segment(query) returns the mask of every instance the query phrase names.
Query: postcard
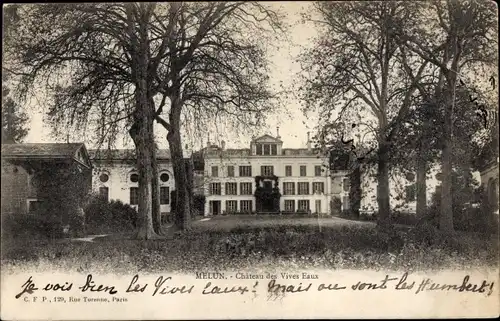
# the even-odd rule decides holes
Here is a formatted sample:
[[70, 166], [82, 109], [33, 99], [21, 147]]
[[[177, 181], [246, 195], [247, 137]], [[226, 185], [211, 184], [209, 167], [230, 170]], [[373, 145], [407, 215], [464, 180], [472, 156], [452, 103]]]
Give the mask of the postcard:
[[499, 316], [498, 53], [498, 11], [493, 1], [457, 1], [241, 2], [57, 3], [4, 5], [3, 14], [1, 189], [1, 282], [0, 311], [2, 320], [165, 320], [250, 319], [493, 318]]

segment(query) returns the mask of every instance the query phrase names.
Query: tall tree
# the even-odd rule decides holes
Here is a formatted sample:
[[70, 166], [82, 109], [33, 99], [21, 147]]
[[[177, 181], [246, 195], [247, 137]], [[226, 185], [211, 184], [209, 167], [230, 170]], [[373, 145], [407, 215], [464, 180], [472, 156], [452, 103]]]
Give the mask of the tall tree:
[[[318, 2], [314, 5], [320, 18], [306, 17], [315, 24], [321, 32], [313, 48], [302, 55], [303, 69], [309, 73], [303, 93], [303, 97], [310, 108], [318, 108], [327, 115], [338, 114], [340, 118], [356, 123], [356, 118], [374, 117], [373, 136], [377, 143], [377, 181], [378, 224], [382, 226], [390, 225], [389, 173], [390, 156], [394, 138], [400, 129], [403, 119], [407, 116], [416, 88], [416, 83], [423, 75], [427, 64], [411, 53], [400, 49], [393, 36], [392, 26], [412, 23], [412, 5], [406, 2]], [[410, 79], [405, 73], [408, 69], [414, 71], [414, 79]]]
[[[160, 78], [157, 88], [161, 101], [155, 112], [156, 120], [168, 131], [167, 138], [171, 151], [176, 185], [176, 203], [175, 224], [180, 229], [189, 229], [192, 203], [190, 185], [192, 174], [185, 165], [181, 137], [183, 118], [198, 124], [228, 119], [236, 126], [251, 126], [261, 124], [266, 111], [271, 110], [273, 94], [268, 88], [266, 48], [269, 31], [275, 32], [284, 30], [280, 16], [262, 4], [254, 2], [222, 3], [191, 3], [171, 7], [172, 12], [167, 26], [177, 36], [166, 38], [162, 45], [167, 59], [158, 62], [159, 68], [156, 76]], [[170, 109], [166, 119], [161, 115], [168, 99]], [[259, 35], [259, 42], [252, 39], [249, 34]]]
[[[142, 220], [137, 234], [137, 238], [154, 238], [153, 219], [153, 179], [154, 155], [151, 149], [153, 145], [153, 121], [160, 122], [168, 131], [168, 140], [172, 157], [178, 200], [176, 225], [181, 228], [189, 227], [189, 212], [181, 136], [182, 123], [188, 114], [193, 119], [219, 121], [221, 117], [230, 117], [238, 123], [254, 124], [270, 106], [267, 99], [271, 96], [266, 86], [267, 75], [264, 36], [257, 41], [249, 35], [253, 32], [261, 37], [264, 23], [278, 28], [279, 17], [275, 12], [256, 2], [218, 3], [172, 3], [163, 4], [149, 3], [105, 4], [50, 4], [22, 6], [19, 14], [21, 21], [17, 24], [15, 40], [8, 49], [11, 70], [19, 70], [21, 93], [26, 94], [27, 90], [41, 84], [53, 94], [54, 99], [48, 101], [50, 118], [60, 125], [64, 120], [68, 124], [90, 129], [111, 143], [117, 132], [128, 130], [136, 146], [140, 196], [139, 213]], [[164, 108], [168, 113], [168, 120], [162, 119]]]
[[153, 111], [149, 103], [149, 91], [152, 86], [149, 68], [149, 57], [155, 55], [158, 41], [151, 34], [152, 21], [160, 19], [153, 15], [155, 4], [131, 4], [59, 4], [25, 5], [18, 8], [19, 21], [16, 23], [15, 36], [7, 50], [9, 61], [9, 69], [19, 76], [19, 91], [22, 96], [26, 96], [30, 90], [42, 85], [51, 95], [51, 99], [47, 100], [49, 117], [56, 126], [64, 124], [90, 130], [100, 136], [98, 140], [112, 144], [116, 134], [128, 128], [136, 147], [137, 167], [139, 174], [139, 208], [140, 222], [137, 233], [137, 239], [155, 238], [152, 221], [152, 168], [151, 151], [153, 132]]
[[451, 190], [452, 184], [452, 161], [453, 123], [456, 117], [455, 111], [456, 89], [461, 79], [467, 77], [469, 72], [478, 72], [477, 67], [496, 63], [498, 55], [496, 48], [498, 43], [497, 28], [497, 11], [494, 3], [486, 1], [466, 0], [454, 1], [449, 0], [445, 1], [419, 2], [413, 16], [419, 22], [405, 28], [394, 27], [394, 40], [408, 48], [425, 60], [439, 67], [439, 71], [443, 78], [442, 88], [437, 91], [444, 108], [444, 116], [443, 129], [444, 133], [441, 154], [442, 176], [441, 211], [439, 228], [446, 231], [453, 231], [453, 215]]

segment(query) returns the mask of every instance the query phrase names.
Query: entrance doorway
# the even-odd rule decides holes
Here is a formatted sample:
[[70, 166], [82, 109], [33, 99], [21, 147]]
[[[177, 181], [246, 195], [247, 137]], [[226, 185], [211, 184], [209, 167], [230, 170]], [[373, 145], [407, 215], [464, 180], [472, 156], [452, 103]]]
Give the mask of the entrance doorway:
[[315, 213], [319, 214], [320, 212], [321, 214], [321, 200], [316, 200], [315, 203]]
[[210, 214], [213, 215], [219, 215], [221, 212], [221, 201], [209, 201], [209, 206]]

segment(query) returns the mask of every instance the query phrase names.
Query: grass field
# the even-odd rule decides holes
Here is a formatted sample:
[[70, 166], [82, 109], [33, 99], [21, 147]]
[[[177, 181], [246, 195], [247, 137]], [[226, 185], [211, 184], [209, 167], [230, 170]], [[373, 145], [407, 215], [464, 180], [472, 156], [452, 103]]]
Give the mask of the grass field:
[[415, 229], [399, 228], [386, 232], [380, 230], [373, 224], [330, 218], [257, 218], [245, 217], [235, 218], [222, 217], [209, 220], [199, 220], [193, 224], [192, 232], [171, 236], [161, 240], [139, 241], [131, 239], [131, 234], [118, 234], [97, 238], [92, 243], [68, 239], [56, 240], [10, 239], [2, 241], [2, 267], [6, 269], [49, 270], [118, 273], [171, 271], [186, 272], [204, 270], [232, 270], [262, 268], [306, 269], [311, 268], [344, 269], [374, 269], [415, 271], [444, 268], [462, 269], [498, 265], [498, 236], [486, 237], [478, 234], [460, 233], [445, 235], [429, 227]]

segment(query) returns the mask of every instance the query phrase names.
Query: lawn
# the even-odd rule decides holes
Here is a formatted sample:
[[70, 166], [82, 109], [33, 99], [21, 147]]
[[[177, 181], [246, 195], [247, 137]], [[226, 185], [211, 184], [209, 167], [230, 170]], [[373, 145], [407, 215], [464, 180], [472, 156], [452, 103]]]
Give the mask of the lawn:
[[58, 240], [12, 239], [2, 241], [2, 268], [73, 271], [85, 273], [90, 272], [117, 273], [170, 271], [175, 272], [188, 272], [205, 270], [280, 269], [304, 269], [308, 268], [398, 270], [414, 271], [445, 268], [460, 269], [490, 266], [496, 267], [498, 263], [498, 236], [489, 236], [467, 233], [456, 233], [452, 235], [444, 235], [428, 226], [416, 228], [396, 228], [388, 232], [379, 230], [374, 223], [352, 221], [335, 218], [311, 218], [237, 216], [195, 221], [191, 232], [172, 236], [162, 240], [138, 241], [130, 239], [131, 234], [116, 234], [111, 236], [96, 238], [93, 243], [66, 239]]

